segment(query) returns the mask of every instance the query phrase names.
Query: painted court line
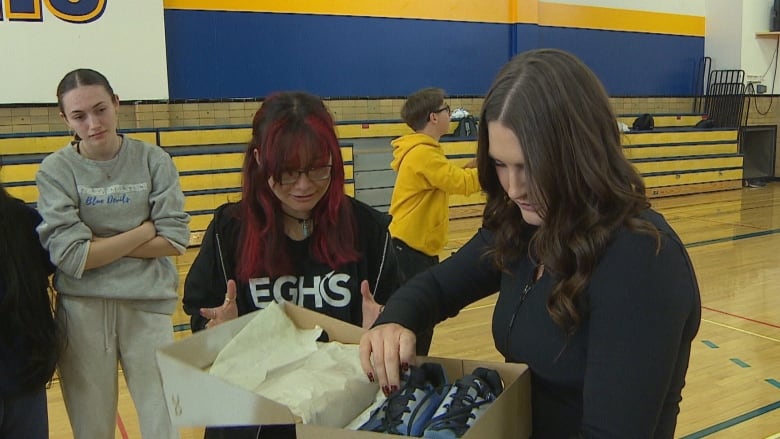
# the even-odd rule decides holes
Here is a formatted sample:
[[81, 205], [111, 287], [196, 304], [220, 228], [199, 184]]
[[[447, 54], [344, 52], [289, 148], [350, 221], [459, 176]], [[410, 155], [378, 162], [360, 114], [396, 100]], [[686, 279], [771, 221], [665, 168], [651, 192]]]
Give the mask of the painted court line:
[[780, 389], [780, 383], [778, 380], [769, 378], [771, 379], [765, 379], [766, 382]]
[[738, 328], [732, 326], [717, 322], [705, 319], [701, 319], [702, 322], [704, 322], [719, 326], [739, 332], [749, 335], [779, 343], [780, 343], [780, 339], [775, 338], [766, 336], [750, 331]]
[[694, 433], [684, 436], [679, 439], [699, 439], [719, 432], [726, 429], [755, 418], [777, 409], [780, 408], [780, 401], [758, 408], [747, 413], [722, 422]]
[[[735, 417], [685, 436], [679, 439], [699, 439], [719, 432], [739, 424], [756, 418], [767, 413], [780, 408], [780, 401], [758, 408], [742, 415]], [[731, 326], [705, 319], [701, 321], [757, 337], [780, 343], [780, 340]], [[750, 367], [748, 364], [737, 358], [730, 358], [731, 361], [743, 368]], [[780, 381], [771, 378], [764, 380], [769, 384], [774, 386], [780, 389]], [[717, 349], [718, 345], [709, 340], [702, 340], [702, 343], [713, 349]], [[780, 434], [772, 437], [766, 439], [780, 439]]]
[[775, 324], [754, 319], [743, 316], [712, 308], [704, 306], [700, 308], [704, 309], [721, 314], [726, 315], [737, 318], [743, 320], [748, 321], [762, 325], [780, 329], [780, 325]]
[[[693, 242], [684, 245], [688, 248], [733, 241], [758, 237], [776, 234], [780, 233], [780, 229], [771, 229], [762, 231], [743, 234], [738, 235], [730, 237], [718, 238], [709, 240]], [[743, 227], [751, 227], [749, 226], [734, 224]]]

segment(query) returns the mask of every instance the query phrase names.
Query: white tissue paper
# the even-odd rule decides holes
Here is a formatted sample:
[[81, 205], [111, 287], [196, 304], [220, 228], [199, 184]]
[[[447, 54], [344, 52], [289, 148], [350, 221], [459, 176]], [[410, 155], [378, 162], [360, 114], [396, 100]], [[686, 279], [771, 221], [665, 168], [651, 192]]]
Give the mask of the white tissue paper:
[[323, 330], [319, 328], [306, 330], [297, 328], [279, 305], [273, 303], [260, 312], [220, 351], [209, 373], [235, 385], [249, 390], [288, 407], [292, 413], [306, 423], [342, 428], [374, 401], [378, 386], [368, 381], [361, 368], [357, 345], [347, 345], [335, 342], [325, 343], [315, 342]]

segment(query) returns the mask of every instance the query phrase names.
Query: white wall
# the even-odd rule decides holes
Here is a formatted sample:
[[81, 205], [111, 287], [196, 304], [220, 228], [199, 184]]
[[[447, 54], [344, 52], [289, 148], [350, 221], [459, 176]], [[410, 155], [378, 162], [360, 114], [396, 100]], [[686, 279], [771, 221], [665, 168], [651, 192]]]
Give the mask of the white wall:
[[42, 21], [13, 21], [9, 19], [7, 7], [0, 22], [0, 103], [56, 103], [56, 86], [65, 73], [76, 68], [87, 67], [97, 70], [106, 75], [121, 100], [168, 99], [168, 94], [163, 7], [161, 0], [105, 0], [104, 14], [91, 23], [71, 23], [56, 17], [46, 7], [43, 0], [33, 0], [40, 2]]
[[[778, 84], [777, 74], [773, 58], [778, 44], [778, 38], [756, 38], [756, 32], [768, 32], [770, 28], [770, 11], [774, 2], [770, 0], [752, 0], [744, 2], [742, 19], [743, 25], [741, 66], [747, 75], [756, 75], [761, 77], [761, 81], [771, 91], [772, 83]], [[775, 92], [780, 91], [780, 83], [775, 88]]]
[[[705, 55], [712, 59], [711, 70], [727, 70], [740, 69], [742, 64], [741, 56], [742, 52], [743, 31], [742, 20], [743, 0], [707, 0], [705, 8], [706, 12]], [[751, 2], [758, 2], [766, 0], [747, 0]]]
[[772, 92], [773, 83], [778, 85], [774, 88], [775, 93], [780, 92], [780, 77], [775, 70], [774, 56], [778, 47], [778, 37], [758, 38], [755, 33], [770, 31], [770, 12], [775, 0], [706, 0], [706, 21], [705, 56], [712, 57], [712, 69], [740, 69], [745, 71], [745, 82], [757, 80], [767, 86], [768, 92]]

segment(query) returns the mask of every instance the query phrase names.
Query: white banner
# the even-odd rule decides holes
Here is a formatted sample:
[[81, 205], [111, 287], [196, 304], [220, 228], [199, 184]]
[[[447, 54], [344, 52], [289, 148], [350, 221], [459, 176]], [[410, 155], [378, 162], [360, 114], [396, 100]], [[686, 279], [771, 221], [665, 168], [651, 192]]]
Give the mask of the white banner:
[[68, 71], [78, 68], [92, 68], [104, 74], [122, 100], [168, 99], [168, 92], [163, 7], [163, 0], [80, 0], [76, 2], [69, 0], [1, 0], [0, 5], [0, 103], [56, 103], [56, 87], [60, 80]]

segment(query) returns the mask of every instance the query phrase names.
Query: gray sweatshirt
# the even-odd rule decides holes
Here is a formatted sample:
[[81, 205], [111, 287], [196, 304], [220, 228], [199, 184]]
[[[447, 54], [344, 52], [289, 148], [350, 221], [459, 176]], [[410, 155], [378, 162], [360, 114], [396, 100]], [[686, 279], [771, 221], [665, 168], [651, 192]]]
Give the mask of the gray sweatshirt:
[[164, 237], [183, 254], [189, 241], [189, 215], [184, 212], [184, 198], [179, 182], [178, 173], [169, 155], [159, 147], [129, 138], [125, 136], [119, 154], [110, 161], [94, 161], [81, 156], [71, 144], [44, 158], [35, 178], [39, 190], [38, 209], [43, 219], [37, 229], [43, 246], [49, 251], [52, 262], [57, 266], [54, 285], [59, 294], [117, 299], [133, 299], [136, 307], [150, 311], [171, 314], [176, 307], [178, 275], [171, 258], [163, 257], [152, 259], [125, 257], [107, 265], [89, 270], [84, 270], [92, 236], [110, 237], [137, 227], [146, 220], [153, 221], [158, 235]]

